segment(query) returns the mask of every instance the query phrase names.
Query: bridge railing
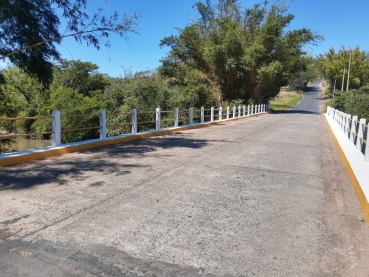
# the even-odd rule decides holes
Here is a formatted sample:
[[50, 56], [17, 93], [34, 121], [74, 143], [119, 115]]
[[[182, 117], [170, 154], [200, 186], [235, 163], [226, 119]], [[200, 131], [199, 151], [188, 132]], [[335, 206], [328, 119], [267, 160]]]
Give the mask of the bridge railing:
[[[24, 134], [10, 134], [0, 135], [0, 140], [12, 138], [21, 137], [29, 137], [37, 135], [51, 135], [52, 141], [52, 146], [62, 146], [62, 135], [73, 132], [92, 131], [97, 140], [107, 139], [108, 137], [120, 135], [132, 135], [148, 131], [157, 131], [172, 127], [187, 126], [242, 117], [269, 112], [270, 108], [267, 104], [227, 107], [224, 110], [223, 107], [206, 109], [202, 107], [198, 109], [191, 108], [187, 109], [162, 110], [158, 108], [152, 111], [139, 111], [133, 108], [131, 112], [119, 113], [109, 113], [105, 110], [101, 110], [97, 113], [91, 114], [66, 115], [57, 110], [53, 111], [51, 116], [12, 118], [0, 118], [0, 121], [34, 120], [43, 119], [51, 119], [51, 130], [47, 132], [32, 133]], [[83, 126], [79, 123], [77, 128], [67, 128], [72, 124], [68, 124], [70, 120], [76, 120], [82, 123], [85, 117], [94, 119], [87, 122], [92, 126]]]
[[341, 131], [345, 136], [349, 142], [353, 144], [357, 150], [363, 154], [365, 163], [369, 163], [369, 138], [368, 125], [366, 119], [362, 118], [360, 119], [355, 115], [353, 116], [328, 106], [327, 111], [327, 115], [330, 116]]

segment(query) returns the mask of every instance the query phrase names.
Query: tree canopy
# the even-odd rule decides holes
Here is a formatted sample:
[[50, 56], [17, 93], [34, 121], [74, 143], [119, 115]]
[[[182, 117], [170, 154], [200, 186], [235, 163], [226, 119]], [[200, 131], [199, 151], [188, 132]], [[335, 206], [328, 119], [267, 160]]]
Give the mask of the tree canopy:
[[[110, 16], [105, 16], [102, 14], [103, 10], [99, 9], [96, 14], [90, 15], [86, 12], [87, 0], [76, 0], [72, 1], [56, 0], [0, 0], [0, 60], [8, 58], [10, 62], [25, 72], [38, 78], [41, 83], [46, 86], [51, 83], [53, 72], [53, 67], [52, 60], [60, 59], [60, 55], [56, 48], [56, 44], [60, 43], [63, 38], [68, 37], [74, 37], [76, 41], [80, 43], [84, 42], [99, 49], [102, 44], [109, 47], [109, 41], [102, 41], [102, 38], [107, 39], [110, 33], [114, 33], [126, 39], [127, 37], [127, 32], [136, 32], [137, 22], [136, 23], [137, 15], [130, 17], [123, 16], [121, 19], [117, 13]], [[62, 17], [66, 24], [66, 30], [60, 30]], [[0, 81], [4, 79], [0, 71]], [[60, 18], [57, 14], [61, 14]]]
[[336, 83], [336, 89], [341, 90], [342, 86], [345, 91], [347, 87], [347, 82], [348, 70], [350, 59], [350, 53], [351, 55], [350, 73], [349, 84], [349, 89], [358, 89], [361, 87], [369, 84], [369, 53], [365, 51], [360, 50], [360, 47], [358, 46], [353, 49], [347, 49], [343, 46], [337, 51], [332, 47], [329, 51], [319, 55], [318, 58], [318, 65], [326, 81], [328, 82], [331, 89], [334, 89], [334, 83]]
[[307, 29], [303, 29], [284, 31], [294, 18], [292, 14], [287, 14], [287, 7], [276, 3], [271, 5], [266, 1], [262, 4], [256, 4], [250, 8], [243, 9], [236, 0], [220, 0], [216, 6], [209, 1], [194, 4], [201, 16], [183, 29], [178, 29], [179, 35], [172, 35], [163, 39], [160, 44], [161, 47], [166, 46], [171, 48], [170, 53], [162, 60], [162, 64], [159, 70], [165, 76], [172, 77], [174, 82], [182, 82], [187, 74], [194, 70], [200, 72], [202, 82], [208, 84], [217, 98], [218, 105], [222, 100], [243, 99], [246, 103], [250, 98], [259, 101], [264, 101], [276, 96], [281, 85], [286, 84], [290, 74], [301, 70], [302, 64], [301, 58], [305, 53], [302, 48], [307, 44], [319, 42], [322, 37]]

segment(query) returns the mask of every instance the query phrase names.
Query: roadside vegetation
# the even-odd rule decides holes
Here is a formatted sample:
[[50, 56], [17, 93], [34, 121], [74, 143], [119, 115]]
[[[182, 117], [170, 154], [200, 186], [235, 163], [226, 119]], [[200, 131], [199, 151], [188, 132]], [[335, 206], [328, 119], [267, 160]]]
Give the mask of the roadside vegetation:
[[[318, 56], [317, 65], [327, 83], [327, 88], [325, 94], [325, 107], [330, 106], [352, 115], [356, 115], [361, 118], [365, 118], [369, 120], [369, 52], [361, 50], [359, 46], [358, 46], [353, 49], [346, 49], [345, 47], [341, 47], [338, 51], [332, 48], [327, 52]], [[350, 66], [350, 74], [348, 78], [348, 75], [349, 64]]]
[[293, 107], [301, 101], [303, 97], [303, 93], [301, 92], [300, 92], [281, 90], [277, 97], [274, 99], [269, 101], [270, 107], [272, 111], [282, 111], [287, 109]]
[[[168, 47], [170, 53], [161, 60], [161, 64], [157, 69], [133, 73], [126, 69], [121, 77], [112, 77], [100, 72], [97, 65], [87, 61], [62, 59], [54, 46], [64, 38], [58, 28], [61, 22], [52, 6], [56, 4], [68, 23], [69, 36], [74, 36], [77, 41], [100, 48], [99, 36], [108, 37], [109, 33], [115, 33], [126, 39], [127, 32], [136, 32], [137, 24], [136, 14], [130, 18], [123, 17], [123, 23], [119, 23], [117, 14], [110, 17], [101, 17], [102, 9], [94, 16], [89, 16], [84, 12], [88, 0], [61, 1], [57, 0], [37, 1], [28, 7], [11, 5], [6, 9], [0, 8], [0, 32], [0, 49], [1, 59], [9, 61], [11, 65], [0, 70], [0, 117], [17, 117], [50, 115], [53, 110], [61, 110], [61, 114], [93, 114], [104, 108], [110, 113], [125, 113], [136, 107], [139, 111], [150, 111], [159, 106], [164, 110], [171, 110], [176, 107], [183, 109], [191, 107], [198, 108], [202, 107], [266, 103], [278, 95], [282, 86], [288, 86], [294, 90], [302, 89], [316, 74], [315, 59], [306, 55], [303, 47], [317, 43], [323, 38], [307, 28], [295, 30], [288, 28], [294, 17], [280, 0], [271, 5], [265, 2], [244, 9], [237, 0], [220, 0], [214, 5], [208, 0], [194, 4], [199, 16], [185, 27], [177, 29], [179, 33], [163, 38], [160, 42], [160, 47]], [[51, 131], [51, 119], [9, 122], [0, 120], [0, 131], [10, 133], [26, 133]], [[70, 129], [98, 125], [98, 117], [76, 119], [66, 118], [61, 122], [63, 126]], [[97, 129], [88, 131], [77, 131], [63, 134], [61, 142], [69, 142], [99, 137]], [[278, 110], [293, 105], [301, 99], [302, 95], [289, 93], [286, 97], [282, 92], [277, 99], [270, 102]], [[36, 34], [29, 34], [16, 24], [19, 20], [9, 13], [9, 9], [16, 10], [15, 16], [30, 11], [29, 20]], [[129, 126], [108, 128], [108, 135], [114, 135], [130, 131]], [[109, 118], [109, 125], [119, 125], [128, 120], [124, 115]], [[85, 28], [87, 18], [92, 18], [91, 30], [97, 29], [97, 33]], [[0, 152], [4, 151], [7, 140], [0, 140]], [[38, 11], [42, 1], [46, 5], [44, 13]], [[41, 135], [34, 137], [40, 139], [49, 139], [50, 135]], [[150, 121], [149, 116], [142, 115], [142, 120]], [[36, 22], [50, 22], [41, 25]], [[104, 18], [100, 22], [96, 18]], [[153, 128], [149, 125], [145, 128]]]

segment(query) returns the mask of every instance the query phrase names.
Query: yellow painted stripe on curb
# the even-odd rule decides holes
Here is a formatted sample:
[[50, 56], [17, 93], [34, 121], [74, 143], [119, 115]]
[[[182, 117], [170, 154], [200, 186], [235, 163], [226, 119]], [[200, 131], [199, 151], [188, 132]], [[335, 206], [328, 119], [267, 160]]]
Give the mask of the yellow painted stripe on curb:
[[323, 115], [326, 120], [329, 130], [333, 138], [344, 165], [356, 193], [358, 197], [367, 223], [369, 226], [369, 204], [363, 191], [353, 171], [351, 166], [346, 157], [343, 150], [340, 145], [326, 117]]
[[127, 137], [116, 138], [100, 141], [93, 142], [80, 145], [70, 146], [62, 147], [64, 148], [46, 150], [46, 151], [25, 154], [18, 156], [4, 158], [0, 159], [0, 167], [1, 167], [19, 164], [36, 160], [45, 159], [51, 157], [85, 150], [98, 147], [136, 140], [139, 139], [165, 135], [186, 130], [207, 127], [214, 125], [224, 124], [225, 123], [231, 121], [246, 119], [251, 117], [260, 116], [268, 114], [267, 112], [263, 114], [259, 114], [247, 116], [248, 117], [231, 118], [226, 121], [218, 121], [206, 123], [201, 124], [197, 125], [186, 126], [168, 130], [163, 130], [126, 136]]

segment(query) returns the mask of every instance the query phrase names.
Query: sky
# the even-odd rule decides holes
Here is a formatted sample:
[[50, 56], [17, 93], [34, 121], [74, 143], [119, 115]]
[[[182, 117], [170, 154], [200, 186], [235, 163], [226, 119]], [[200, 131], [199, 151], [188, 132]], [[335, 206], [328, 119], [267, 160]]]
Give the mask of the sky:
[[[88, 10], [92, 13], [99, 7], [104, 7], [106, 16], [116, 11], [120, 14], [132, 15], [136, 12], [140, 14], [138, 30], [139, 34], [130, 33], [128, 42], [116, 35], [112, 35], [109, 39], [112, 45], [109, 49], [103, 48], [99, 51], [92, 47], [88, 47], [84, 44], [80, 45], [72, 38], [64, 39], [58, 48], [63, 58], [92, 62], [98, 65], [100, 73], [105, 73], [113, 77], [123, 76], [125, 71], [135, 72], [156, 69], [160, 64], [160, 60], [169, 52], [169, 48], [159, 49], [160, 40], [173, 34], [178, 34], [176, 28], [183, 28], [190, 23], [191, 18], [197, 18], [198, 15], [193, 5], [200, 0], [107, 0], [90, 0]], [[286, 30], [307, 28], [323, 36], [325, 40], [317, 46], [310, 46], [306, 49], [312, 56], [329, 51], [330, 46], [338, 50], [343, 44], [346, 48], [358, 45], [364, 50], [369, 51], [369, 0], [286, 0], [289, 4], [288, 13], [294, 14], [295, 18]], [[241, 5], [246, 8], [262, 0], [240, 0]], [[217, 0], [211, 1], [215, 4]]]

